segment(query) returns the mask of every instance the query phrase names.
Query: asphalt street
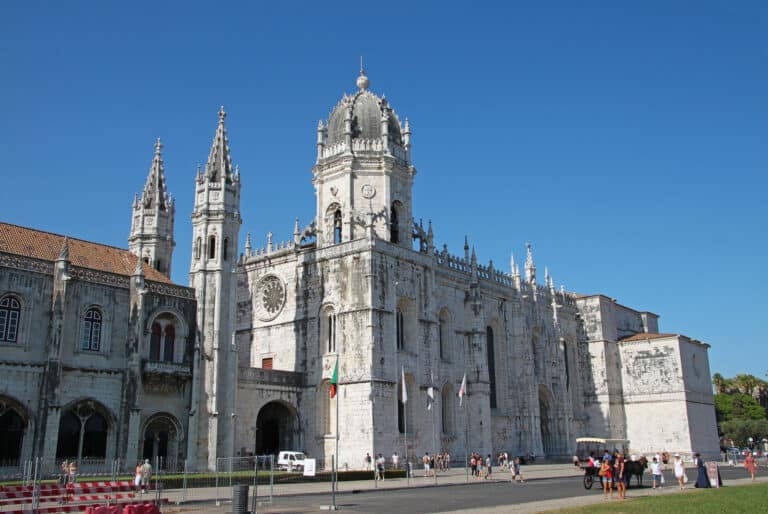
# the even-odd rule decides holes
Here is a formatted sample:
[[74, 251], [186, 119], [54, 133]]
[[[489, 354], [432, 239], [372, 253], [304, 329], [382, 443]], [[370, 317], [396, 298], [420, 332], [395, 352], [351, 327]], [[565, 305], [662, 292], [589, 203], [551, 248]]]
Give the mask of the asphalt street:
[[[474, 481], [470, 483], [436, 487], [423, 487], [338, 494], [336, 504], [340, 509], [351, 514], [364, 513], [431, 513], [482, 508], [510, 506], [516, 504], [589, 495], [602, 495], [599, 484], [595, 484], [591, 490], [585, 490], [580, 476], [571, 477], [533, 480], [521, 485], [508, 482], [490, 482]], [[276, 497], [273, 505], [263, 505], [257, 511], [264, 513], [293, 513], [318, 512], [322, 507], [331, 503], [330, 495], [313, 494], [304, 496]], [[745, 478], [745, 471], [741, 468], [722, 468], [721, 473], [725, 486], [731, 478]], [[675, 487], [674, 478], [668, 470], [665, 474], [666, 487]], [[695, 470], [688, 470], [689, 477], [695, 481]], [[644, 477], [645, 488], [650, 486], [647, 473]], [[428, 480], [417, 476], [413, 481]], [[633, 488], [629, 489], [627, 497], [631, 497]]]

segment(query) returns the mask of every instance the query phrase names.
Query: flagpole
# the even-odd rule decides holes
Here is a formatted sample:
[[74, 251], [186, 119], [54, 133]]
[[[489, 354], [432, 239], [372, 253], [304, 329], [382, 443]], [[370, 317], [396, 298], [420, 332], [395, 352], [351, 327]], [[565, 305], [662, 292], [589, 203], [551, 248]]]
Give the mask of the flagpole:
[[405, 451], [406, 473], [407, 481], [407, 485], [410, 486], [410, 464], [408, 458], [407, 433], [407, 404], [403, 401], [404, 426], [404, 435]]
[[[336, 504], [336, 490], [338, 486], [338, 471], [339, 461], [338, 457], [339, 453], [339, 397], [340, 395], [338, 390], [336, 393], [336, 417], [335, 458], [333, 476], [334, 485], [333, 506], [333, 511], [338, 510]], [[338, 367], [338, 361], [337, 364]]]
[[[434, 399], [432, 405], [432, 426], [433, 452], [432, 456], [433, 456], [435, 463], [435, 467], [437, 464], [437, 458], [436, 439], [435, 414]], [[437, 485], [437, 469], [433, 469], [433, 472], [435, 480], [435, 485]]]

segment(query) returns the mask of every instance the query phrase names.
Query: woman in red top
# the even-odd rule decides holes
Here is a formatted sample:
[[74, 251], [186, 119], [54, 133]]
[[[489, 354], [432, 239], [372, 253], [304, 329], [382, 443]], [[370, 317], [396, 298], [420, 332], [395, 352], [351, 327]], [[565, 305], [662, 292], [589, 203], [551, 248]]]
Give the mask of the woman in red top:
[[752, 480], [753, 481], [755, 480], [756, 472], [756, 467], [755, 460], [751, 451], [746, 457], [744, 462], [744, 466], [746, 470], [750, 472]]
[[600, 469], [599, 474], [602, 480], [604, 493], [604, 499], [607, 499], [609, 490], [610, 492], [610, 497], [613, 498], [613, 489], [612, 484], [613, 478], [613, 474], [610, 462], [606, 457], [602, 461]]

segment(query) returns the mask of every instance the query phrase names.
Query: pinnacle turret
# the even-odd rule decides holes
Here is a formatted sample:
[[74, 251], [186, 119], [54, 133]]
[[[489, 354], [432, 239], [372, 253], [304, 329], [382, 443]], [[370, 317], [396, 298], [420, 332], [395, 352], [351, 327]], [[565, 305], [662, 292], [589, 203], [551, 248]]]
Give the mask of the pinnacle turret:
[[238, 179], [233, 176], [233, 171], [227, 134], [225, 126], [226, 113], [222, 105], [219, 112], [219, 121], [205, 168], [205, 175], [209, 181], [215, 182], [219, 182], [223, 179], [228, 183]]
[[530, 242], [526, 242], [527, 253], [527, 257], [525, 265], [525, 275], [526, 281], [534, 285], [536, 281], [536, 268], [533, 260], [531, 244]]
[[140, 204], [147, 208], [156, 209], [165, 211], [172, 208], [173, 200], [167, 192], [164, 174], [164, 165], [161, 151], [163, 146], [159, 137], [155, 141], [155, 152], [146, 183], [140, 199]]

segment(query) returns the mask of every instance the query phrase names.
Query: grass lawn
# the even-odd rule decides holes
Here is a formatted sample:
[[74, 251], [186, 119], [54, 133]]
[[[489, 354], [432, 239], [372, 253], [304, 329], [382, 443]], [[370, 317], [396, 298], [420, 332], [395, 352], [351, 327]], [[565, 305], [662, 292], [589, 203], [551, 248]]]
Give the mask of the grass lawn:
[[591, 505], [579, 508], [552, 511], [563, 514], [610, 513], [617, 514], [648, 513], [698, 514], [719, 513], [747, 513], [766, 512], [768, 503], [768, 484], [756, 484], [752, 485], [727, 487], [719, 489], [693, 490], [681, 494], [677, 494], [631, 499], [621, 502], [614, 500], [606, 500], [604, 504]]

